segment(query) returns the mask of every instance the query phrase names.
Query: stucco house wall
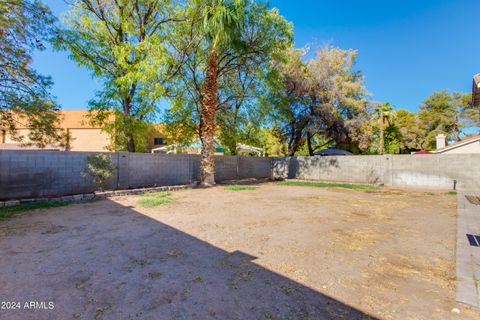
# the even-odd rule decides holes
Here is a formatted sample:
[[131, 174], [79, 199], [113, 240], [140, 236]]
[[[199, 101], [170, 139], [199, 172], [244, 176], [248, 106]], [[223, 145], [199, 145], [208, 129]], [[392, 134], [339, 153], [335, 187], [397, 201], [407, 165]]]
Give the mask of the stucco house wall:
[[[480, 154], [480, 135], [471, 135], [466, 137], [460, 141], [445, 147], [437, 149], [434, 153], [439, 154]], [[437, 143], [438, 146], [438, 140]]]
[[[69, 146], [69, 150], [74, 151], [93, 151], [97, 152], [106, 151], [110, 143], [110, 138], [108, 134], [102, 131], [100, 127], [92, 125], [87, 118], [88, 112], [87, 110], [63, 110], [58, 113], [60, 122], [59, 123], [59, 130], [64, 130], [70, 135]], [[2, 134], [2, 138], [0, 141], [0, 149], [21, 149], [25, 147], [16, 140], [7, 132], [3, 130]], [[30, 129], [25, 127], [20, 126], [16, 128], [16, 133], [23, 138], [22, 142], [27, 144], [30, 142], [28, 138]], [[50, 145], [45, 148], [52, 150], [64, 150], [64, 148], [58, 145]], [[34, 146], [29, 146], [28, 149], [37, 148]]]
[[469, 154], [471, 153], [480, 154], [480, 139], [479, 141], [475, 141], [471, 143], [463, 145], [464, 146], [455, 147], [442, 152], [442, 154]]

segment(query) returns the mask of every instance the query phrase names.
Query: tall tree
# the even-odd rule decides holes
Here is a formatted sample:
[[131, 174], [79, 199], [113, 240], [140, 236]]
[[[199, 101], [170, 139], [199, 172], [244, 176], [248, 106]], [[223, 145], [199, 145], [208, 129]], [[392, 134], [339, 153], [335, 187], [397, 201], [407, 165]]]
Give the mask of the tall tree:
[[135, 137], [142, 136], [142, 122], [155, 119], [161, 98], [165, 95], [165, 84], [172, 80], [179, 68], [178, 63], [182, 58], [175, 59], [169, 54], [167, 42], [175, 23], [182, 20], [181, 8], [171, 0], [75, 0], [65, 20], [67, 26], [57, 44], [59, 49], [69, 50], [71, 59], [92, 71], [93, 76], [102, 82], [103, 87], [90, 102], [90, 109], [97, 111], [92, 113], [93, 121], [99, 123], [112, 134], [117, 149], [125, 149], [133, 153], [137, 150]]
[[385, 152], [385, 138], [384, 134], [386, 122], [389, 118], [394, 107], [387, 102], [386, 102], [378, 104], [375, 108], [375, 110], [378, 120], [378, 125], [380, 133], [379, 150], [380, 154], [384, 154]]
[[[216, 136], [229, 147], [231, 153], [236, 153], [236, 142], [246, 142], [253, 132], [257, 132], [259, 121], [251, 122], [260, 108], [260, 98], [264, 89], [264, 79], [270, 77], [271, 63], [279, 59], [292, 40], [292, 28], [275, 8], [270, 10], [264, 3], [252, 1], [196, 1], [187, 8], [188, 20], [178, 25], [171, 39], [171, 46], [180, 52], [188, 51], [179, 77], [180, 81], [172, 83], [174, 95], [171, 107], [168, 111], [165, 120], [171, 124], [175, 123], [183, 130], [190, 135], [193, 131], [202, 141], [202, 181], [204, 185], [214, 184], [213, 138]], [[254, 120], [261, 120], [260, 115]]]
[[429, 97], [424, 102], [420, 107], [418, 115], [425, 127], [427, 132], [425, 146], [429, 150], [434, 150], [436, 147], [436, 136], [440, 133], [446, 134], [449, 140], [454, 141], [460, 140], [464, 128], [479, 125], [478, 114], [475, 109], [470, 107], [471, 99], [470, 94], [464, 94], [457, 92], [449, 92], [447, 89], [442, 91], [435, 92]]
[[418, 114], [414, 112], [410, 112], [404, 109], [399, 109], [394, 112], [394, 119], [395, 125], [401, 133], [400, 153], [410, 153], [414, 151], [424, 150], [426, 147], [426, 131], [425, 124], [419, 119]]
[[[39, 1], [21, 0], [0, 0], [0, 128], [9, 132], [15, 139], [25, 143], [35, 143], [40, 147], [51, 144], [65, 143], [64, 134], [59, 130], [57, 112], [58, 106], [49, 92], [52, 84], [51, 79], [38, 73], [31, 67], [33, 50], [45, 50], [45, 43], [51, 39], [54, 34], [54, 25], [55, 19], [48, 7]], [[19, 134], [17, 130], [19, 125], [30, 129], [26, 137]]]
[[[292, 51], [287, 62], [279, 65], [280, 72], [283, 76], [283, 85], [274, 87], [281, 90], [274, 90], [271, 96], [279, 111], [280, 119], [284, 124], [283, 128], [288, 139], [289, 155], [293, 156], [301, 147], [303, 143], [307, 143], [309, 155], [313, 155], [316, 150], [333, 143], [353, 150], [358, 143], [354, 134], [359, 124], [356, 120], [366, 108], [365, 96], [367, 95], [361, 73], [352, 70], [357, 55], [356, 51], [329, 47], [325, 46], [319, 49], [313, 59], [303, 62], [303, 53], [299, 50]], [[321, 141], [320, 145], [313, 146], [315, 141]], [[323, 138], [317, 139], [318, 134]]]
[[215, 184], [214, 174], [215, 170], [214, 155], [214, 150], [216, 126], [216, 115], [219, 67], [218, 57], [220, 48], [230, 47], [238, 44], [241, 34], [244, 22], [245, 8], [245, 1], [239, 0], [227, 1], [229, 0], [209, 0], [205, 1], [197, 1], [200, 13], [200, 17], [203, 19], [202, 32], [207, 38], [208, 46], [208, 55], [205, 80], [202, 101], [200, 135], [202, 143], [202, 156], [200, 168], [201, 184], [206, 186]]

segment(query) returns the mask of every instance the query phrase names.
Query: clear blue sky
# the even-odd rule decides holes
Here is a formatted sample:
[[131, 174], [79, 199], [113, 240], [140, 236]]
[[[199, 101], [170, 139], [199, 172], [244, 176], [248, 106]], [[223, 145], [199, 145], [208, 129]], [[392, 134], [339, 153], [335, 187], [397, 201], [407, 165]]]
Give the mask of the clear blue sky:
[[[368, 90], [374, 95], [372, 99], [379, 101], [388, 101], [396, 106], [415, 111], [421, 102], [434, 91], [447, 88], [464, 92], [471, 90], [472, 75], [480, 71], [480, 41], [478, 37], [480, 16], [480, 0], [410, 0], [396, 1], [374, 0], [346, 0], [342, 1], [328, 0], [270, 0], [271, 5], [280, 9], [281, 14], [294, 23], [295, 29], [296, 46], [330, 44], [345, 49], [357, 49], [359, 53], [357, 68], [364, 73]], [[64, 109], [77, 109], [86, 108], [88, 100], [93, 97], [95, 89], [99, 86], [90, 76], [87, 70], [78, 67], [67, 58], [67, 54], [49, 51], [45, 51], [34, 55], [34, 66], [43, 73], [51, 75], [55, 83], [53, 92]], [[58, 16], [68, 8], [62, 0], [44, 0]]]

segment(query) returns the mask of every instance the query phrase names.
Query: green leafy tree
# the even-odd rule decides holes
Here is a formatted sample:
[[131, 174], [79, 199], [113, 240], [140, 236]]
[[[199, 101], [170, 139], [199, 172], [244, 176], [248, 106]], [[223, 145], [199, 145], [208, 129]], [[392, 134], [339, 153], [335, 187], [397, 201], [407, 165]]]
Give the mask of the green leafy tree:
[[98, 154], [87, 157], [87, 168], [84, 174], [85, 176], [89, 176], [91, 177], [96, 188], [103, 190], [107, 187], [110, 179], [113, 175], [115, 171], [115, 165], [111, 157], [105, 154]]
[[298, 50], [292, 50], [287, 61], [277, 66], [283, 78], [281, 84], [272, 86], [273, 90], [270, 95], [272, 102], [277, 108], [277, 119], [283, 123], [283, 129], [289, 145], [289, 155], [293, 156], [301, 149], [303, 144], [307, 144], [308, 154], [311, 155], [328, 145], [334, 144], [350, 149], [356, 148], [359, 124], [357, 120], [367, 108], [365, 99], [366, 93], [363, 77], [359, 72], [352, 70], [357, 55], [357, 51], [335, 48], [326, 46], [319, 49], [313, 59], [303, 62], [304, 51]]
[[434, 150], [436, 147], [436, 136], [441, 133], [446, 134], [450, 141], [459, 141], [464, 128], [479, 125], [478, 111], [471, 107], [471, 98], [470, 94], [464, 94], [457, 92], [452, 93], [447, 90], [435, 92], [429, 97], [424, 102], [420, 107], [418, 115], [420, 120], [425, 127], [426, 133], [426, 140], [424, 144], [428, 150]]
[[263, 80], [269, 73], [269, 64], [278, 58], [291, 43], [292, 35], [291, 25], [282, 18], [276, 9], [269, 10], [265, 4], [253, 1], [222, 0], [194, 1], [187, 8], [187, 21], [179, 24], [172, 36], [172, 47], [179, 52], [187, 52], [179, 77], [180, 81], [172, 83], [174, 96], [170, 110], [166, 114], [167, 122], [176, 124], [188, 133], [194, 132], [193, 136], [201, 137], [202, 145], [201, 179], [204, 186], [214, 184], [213, 144], [216, 135], [225, 143], [232, 154], [236, 154], [236, 142], [246, 143], [256, 136], [259, 129], [258, 122], [252, 124], [250, 120], [261, 118], [253, 116], [261, 109], [258, 103], [263, 84]]
[[395, 111], [394, 118], [395, 124], [401, 134], [400, 153], [410, 153], [414, 151], [424, 150], [426, 147], [425, 141], [426, 143], [426, 129], [424, 123], [419, 119], [418, 114], [414, 112], [410, 112], [404, 109], [400, 109]]
[[[48, 144], [64, 144], [66, 140], [65, 134], [59, 129], [57, 112], [58, 106], [49, 92], [52, 84], [51, 79], [38, 73], [31, 67], [33, 50], [45, 50], [45, 45], [54, 35], [54, 25], [55, 19], [48, 7], [39, 1], [19, 0], [0, 0], [0, 129], [8, 131], [10, 135], [20, 142], [36, 143], [40, 148]], [[21, 136], [16, 129], [20, 126], [30, 128], [28, 136]]]
[[288, 146], [281, 131], [280, 127], [276, 124], [271, 127], [265, 127], [261, 129], [260, 138], [262, 147], [265, 151], [265, 156], [287, 156], [288, 152]]
[[68, 50], [71, 58], [91, 71], [93, 76], [102, 82], [103, 87], [90, 103], [90, 109], [95, 111], [93, 121], [105, 126], [115, 135], [116, 147], [133, 152], [137, 150], [135, 137], [142, 134], [142, 128], [140, 124], [144, 121], [153, 121], [157, 115], [161, 98], [166, 95], [165, 84], [173, 79], [178, 69], [175, 59], [169, 53], [167, 42], [176, 22], [182, 19], [180, 8], [170, 0], [140, 0], [136, 1], [124, 0], [75, 0], [65, 18], [65, 22], [68, 27], [63, 31], [56, 48]]

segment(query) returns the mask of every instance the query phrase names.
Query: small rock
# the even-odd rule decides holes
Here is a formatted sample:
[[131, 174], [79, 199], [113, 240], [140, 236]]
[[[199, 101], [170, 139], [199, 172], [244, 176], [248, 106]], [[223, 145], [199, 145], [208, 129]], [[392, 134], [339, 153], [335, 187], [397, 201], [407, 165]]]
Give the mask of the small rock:
[[83, 196], [83, 200], [91, 200], [95, 198], [95, 194], [84, 194]]
[[83, 194], [78, 194], [80, 195], [74, 195], [73, 197], [73, 201], [78, 202], [83, 200]]
[[451, 312], [456, 314], [460, 314], [462, 312], [457, 308], [453, 308], [451, 311]]
[[105, 193], [101, 192], [97, 193], [96, 192], [94, 198], [97, 199], [105, 199], [107, 197]]
[[114, 191], [105, 191], [104, 193], [107, 198], [110, 197], [114, 196]]
[[72, 196], [63, 196], [60, 201], [65, 202], [70, 202], [74, 201], [74, 197]]

